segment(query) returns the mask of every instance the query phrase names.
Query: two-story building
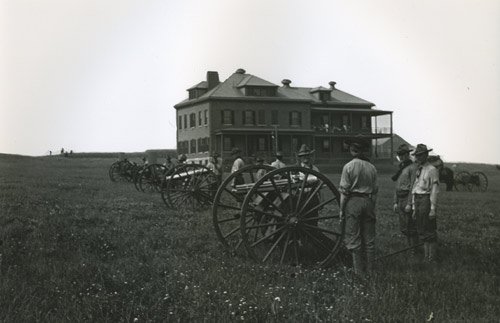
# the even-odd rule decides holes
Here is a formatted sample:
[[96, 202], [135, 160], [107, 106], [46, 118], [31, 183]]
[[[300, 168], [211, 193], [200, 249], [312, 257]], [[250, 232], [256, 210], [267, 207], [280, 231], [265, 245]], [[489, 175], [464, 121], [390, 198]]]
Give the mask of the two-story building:
[[[379, 138], [392, 138], [392, 111], [385, 111], [374, 109], [374, 104], [340, 90], [336, 88], [336, 82], [330, 82], [328, 88], [322, 87], [309, 88], [305, 87], [292, 87], [289, 79], [283, 79], [281, 87], [239, 69], [224, 81], [220, 83], [218, 72], [208, 71], [206, 80], [188, 88], [189, 97], [175, 106], [177, 121], [177, 149], [179, 154], [184, 153], [193, 161], [205, 161], [210, 152], [218, 152], [223, 159], [227, 160], [233, 147], [241, 148], [245, 157], [261, 155], [269, 160], [277, 150], [282, 151], [289, 163], [295, 161], [295, 155], [302, 144], [306, 144], [316, 150], [316, 163], [344, 161], [350, 157], [344, 140], [359, 135], [375, 140]], [[377, 127], [378, 116], [388, 116], [390, 120], [388, 127]]]

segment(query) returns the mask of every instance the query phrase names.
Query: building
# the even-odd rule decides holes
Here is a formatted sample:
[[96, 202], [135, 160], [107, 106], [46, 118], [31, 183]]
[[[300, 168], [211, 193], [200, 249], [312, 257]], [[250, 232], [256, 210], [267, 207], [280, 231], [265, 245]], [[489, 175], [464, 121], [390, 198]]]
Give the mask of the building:
[[415, 147], [398, 135], [394, 133], [392, 138], [385, 138], [377, 139], [374, 143], [372, 150], [373, 150], [372, 154], [378, 158], [395, 158], [394, 151], [394, 147], [398, 147], [402, 144], [406, 144], [412, 149], [416, 148]]
[[[306, 144], [316, 150], [315, 158], [317, 163], [337, 161], [344, 161], [350, 157], [345, 140], [358, 134], [370, 139], [381, 138], [392, 138], [392, 111], [385, 111], [374, 109], [374, 104], [340, 90], [336, 88], [336, 82], [330, 82], [328, 88], [322, 87], [309, 88], [305, 87], [293, 87], [290, 80], [284, 79], [279, 86], [239, 69], [224, 81], [220, 82], [218, 72], [209, 71], [205, 80], [187, 89], [189, 98], [175, 105], [177, 122], [177, 149], [179, 154], [184, 153], [194, 162], [206, 160], [210, 151], [219, 153], [226, 161], [233, 146], [242, 149], [244, 158], [259, 155], [270, 159], [276, 150], [282, 151], [288, 162], [294, 162], [296, 153], [302, 144]], [[390, 117], [390, 127], [377, 128], [377, 118], [381, 116]]]

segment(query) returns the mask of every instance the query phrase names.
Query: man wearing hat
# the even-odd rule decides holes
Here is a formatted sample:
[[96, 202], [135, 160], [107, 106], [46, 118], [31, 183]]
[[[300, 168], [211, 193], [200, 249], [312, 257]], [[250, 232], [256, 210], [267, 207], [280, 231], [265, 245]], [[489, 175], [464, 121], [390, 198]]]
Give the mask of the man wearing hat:
[[271, 166], [277, 169], [283, 168], [286, 167], [286, 164], [282, 161], [283, 157], [282, 153], [278, 151], [275, 155], [276, 159], [275, 161], [271, 163]]
[[[398, 148], [396, 153], [399, 161], [400, 161], [399, 168], [396, 174], [390, 178], [395, 182], [395, 192], [393, 198], [393, 210], [399, 217], [400, 231], [406, 236], [409, 247], [415, 247], [418, 243], [418, 238], [415, 221], [412, 216], [411, 208], [412, 200], [412, 194], [410, 194], [411, 189], [416, 177], [417, 166], [410, 158], [410, 153], [414, 149], [410, 149], [407, 144], [401, 144]], [[414, 255], [414, 249], [412, 251]]]
[[[233, 173], [237, 171], [245, 166], [245, 164], [241, 156], [242, 151], [238, 148], [236, 147], [232, 149], [231, 154], [231, 155], [234, 159], [233, 164], [231, 169], [231, 173]], [[233, 186], [237, 185], [244, 184], [244, 179], [242, 175], [234, 177]]]
[[416, 222], [416, 227], [420, 240], [424, 242], [424, 257], [425, 261], [434, 262], [437, 250], [436, 216], [437, 198], [439, 191], [439, 174], [437, 169], [427, 161], [429, 153], [433, 149], [428, 149], [426, 145], [422, 144], [418, 144], [413, 154], [415, 156], [418, 167], [416, 173], [416, 178], [412, 187], [412, 201], [413, 217]]
[[297, 156], [299, 159], [299, 166], [300, 166], [312, 169], [312, 170], [319, 171], [317, 167], [312, 164], [312, 154], [316, 151], [314, 150], [310, 150], [308, 146], [306, 144], [302, 144], [300, 149], [298, 153], [297, 152]]
[[222, 166], [222, 161], [218, 158], [219, 154], [216, 152], [209, 157], [209, 161], [207, 165], [207, 168], [211, 170], [213, 172], [217, 179], [217, 183], [221, 184], [222, 180], [222, 175], [223, 171]]
[[341, 194], [340, 205], [340, 219], [345, 221], [345, 244], [348, 250], [352, 253], [354, 272], [359, 275], [363, 275], [365, 271], [365, 264], [368, 271], [372, 271], [375, 252], [375, 221], [376, 223], [375, 210], [376, 196], [378, 192], [377, 173], [375, 166], [365, 156], [363, 152], [369, 148], [369, 143], [362, 139], [358, 138], [346, 142], [353, 159], [343, 167], [339, 188]]

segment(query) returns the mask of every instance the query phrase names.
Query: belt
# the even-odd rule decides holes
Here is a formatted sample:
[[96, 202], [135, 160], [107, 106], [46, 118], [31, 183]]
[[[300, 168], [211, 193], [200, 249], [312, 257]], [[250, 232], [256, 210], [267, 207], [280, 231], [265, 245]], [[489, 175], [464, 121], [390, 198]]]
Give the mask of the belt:
[[418, 199], [423, 198], [430, 197], [430, 193], [426, 194], [416, 194], [415, 192], [414, 197]]
[[372, 196], [372, 194], [370, 193], [352, 192], [348, 195], [351, 197], [366, 197], [371, 198]]
[[408, 190], [396, 190], [396, 195], [399, 197], [405, 197], [409, 195], [410, 191]]

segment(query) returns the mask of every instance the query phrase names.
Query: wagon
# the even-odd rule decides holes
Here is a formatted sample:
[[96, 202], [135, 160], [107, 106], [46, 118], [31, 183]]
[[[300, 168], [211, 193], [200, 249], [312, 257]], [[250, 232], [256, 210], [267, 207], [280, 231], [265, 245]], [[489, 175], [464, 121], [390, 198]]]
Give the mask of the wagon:
[[339, 219], [339, 205], [340, 195], [337, 189], [327, 177], [321, 173], [308, 168], [296, 166], [274, 169], [269, 166], [259, 165], [246, 167], [230, 175], [220, 186], [213, 200], [212, 213], [214, 229], [221, 243], [233, 253], [244, 254], [258, 262], [264, 263], [330, 266], [341, 248], [345, 229], [345, 222]]
[[488, 185], [488, 179], [486, 175], [482, 172], [477, 171], [475, 172], [462, 171], [455, 174], [454, 181], [454, 186], [457, 191], [471, 191], [486, 192]]

